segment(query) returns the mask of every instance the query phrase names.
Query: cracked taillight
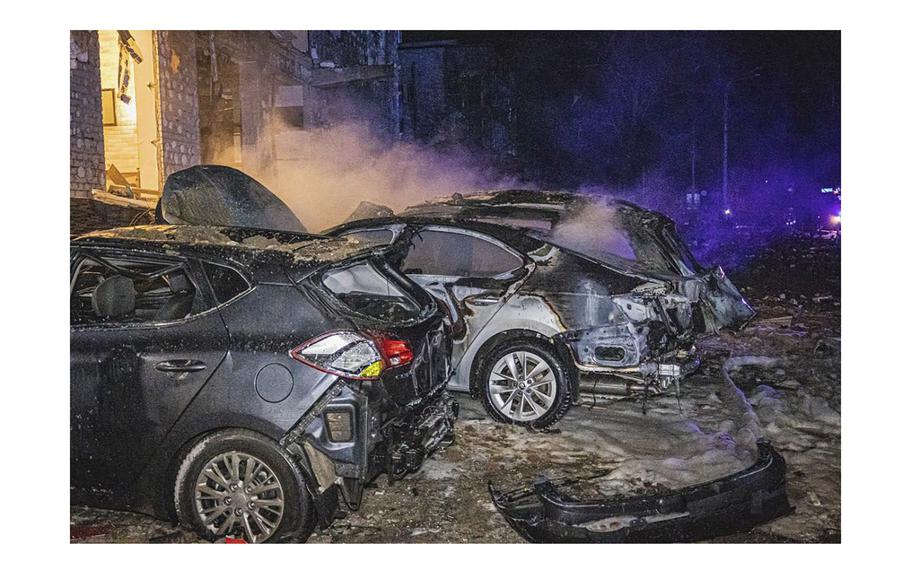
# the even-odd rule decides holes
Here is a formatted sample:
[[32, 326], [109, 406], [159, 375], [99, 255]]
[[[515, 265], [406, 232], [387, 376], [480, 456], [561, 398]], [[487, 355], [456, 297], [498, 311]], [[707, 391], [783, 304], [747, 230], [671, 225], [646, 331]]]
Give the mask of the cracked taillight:
[[347, 331], [338, 331], [316, 337], [289, 351], [291, 357], [303, 363], [322, 371], [346, 378], [360, 380], [373, 380], [378, 379], [386, 365], [375, 342], [359, 333]]

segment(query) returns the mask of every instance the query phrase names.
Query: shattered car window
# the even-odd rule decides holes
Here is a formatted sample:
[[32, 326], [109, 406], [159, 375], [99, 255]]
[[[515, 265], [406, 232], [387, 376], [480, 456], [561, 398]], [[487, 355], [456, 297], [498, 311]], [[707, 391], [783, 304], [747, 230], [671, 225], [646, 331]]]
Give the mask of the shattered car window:
[[327, 272], [322, 278], [322, 284], [338, 299], [354, 312], [376, 319], [399, 323], [412, 321], [420, 317], [421, 308], [414, 299], [409, 296], [387, 277], [366, 261], [347, 267]]
[[196, 288], [182, 264], [170, 264], [137, 259], [107, 258], [87, 256], [81, 261], [73, 282], [71, 294], [71, 324], [132, 323], [165, 322], [183, 319], [201, 311], [201, 295], [196, 293]]
[[559, 218], [552, 231], [531, 231], [543, 240], [608, 264], [625, 265], [653, 273], [691, 275], [702, 270], [669, 221], [654, 212], [614, 205], [598, 200], [588, 200]]
[[207, 274], [216, 298], [219, 304], [224, 304], [248, 290], [250, 286], [243, 276], [233, 269], [225, 266], [208, 263], [204, 263], [204, 267]]
[[394, 234], [391, 230], [385, 229], [365, 229], [344, 233], [344, 236], [352, 238], [362, 242], [381, 244], [390, 244], [394, 238]]
[[402, 269], [406, 274], [423, 274], [462, 277], [466, 276], [491, 277], [516, 270], [523, 265], [521, 258], [492, 242], [462, 233], [430, 230], [423, 230], [411, 240], [411, 249], [403, 264]]

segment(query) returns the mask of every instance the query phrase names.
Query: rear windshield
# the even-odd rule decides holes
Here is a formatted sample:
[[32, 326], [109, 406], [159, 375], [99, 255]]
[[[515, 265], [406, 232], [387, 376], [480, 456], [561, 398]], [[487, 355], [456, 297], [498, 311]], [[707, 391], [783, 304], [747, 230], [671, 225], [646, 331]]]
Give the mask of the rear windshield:
[[368, 262], [364, 261], [347, 267], [326, 272], [322, 277], [323, 286], [351, 310], [359, 314], [372, 318], [394, 323], [411, 322], [421, 317], [422, 307], [393, 281]]

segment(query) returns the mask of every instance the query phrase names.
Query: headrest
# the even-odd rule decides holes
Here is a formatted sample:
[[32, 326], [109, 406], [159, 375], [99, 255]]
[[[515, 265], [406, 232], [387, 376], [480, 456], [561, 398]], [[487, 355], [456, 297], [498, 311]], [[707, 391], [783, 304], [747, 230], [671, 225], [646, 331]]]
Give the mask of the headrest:
[[191, 283], [186, 275], [181, 272], [173, 272], [167, 275], [167, 283], [170, 289], [173, 294], [183, 294], [194, 291]]
[[106, 279], [97, 286], [92, 294], [92, 306], [95, 313], [98, 317], [106, 319], [119, 317], [133, 312], [135, 308], [136, 292], [133, 281], [129, 278], [121, 275], [115, 275]]

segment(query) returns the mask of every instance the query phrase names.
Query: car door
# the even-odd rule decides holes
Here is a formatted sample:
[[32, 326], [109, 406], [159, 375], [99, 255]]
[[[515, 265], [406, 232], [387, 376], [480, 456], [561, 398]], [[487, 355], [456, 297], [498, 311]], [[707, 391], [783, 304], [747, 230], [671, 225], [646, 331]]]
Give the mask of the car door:
[[495, 315], [530, 272], [531, 261], [497, 240], [478, 232], [442, 225], [421, 227], [410, 235], [410, 246], [401, 268], [402, 272], [448, 306], [453, 324], [453, 343], [452, 366], [457, 368], [463, 356], [479, 333]]
[[97, 495], [117, 494], [131, 487], [164, 437], [199, 390], [222, 362], [228, 349], [228, 333], [212, 299], [211, 291], [196, 260], [142, 252], [74, 247], [71, 266], [71, 480], [74, 488], [88, 490]]

